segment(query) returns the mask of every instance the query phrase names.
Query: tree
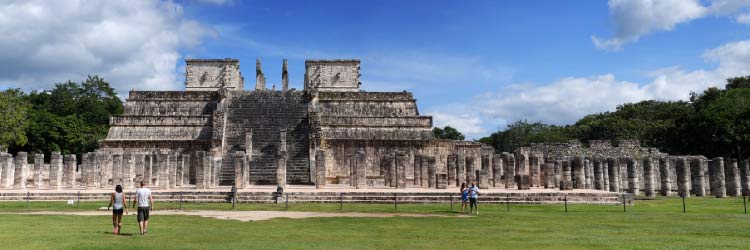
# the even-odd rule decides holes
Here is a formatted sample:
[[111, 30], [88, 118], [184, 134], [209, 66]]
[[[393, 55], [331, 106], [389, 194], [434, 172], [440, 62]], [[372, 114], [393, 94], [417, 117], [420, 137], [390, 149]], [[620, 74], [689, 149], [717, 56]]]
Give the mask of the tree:
[[22, 99], [23, 93], [17, 89], [9, 89], [4, 91], [0, 92], [0, 151], [3, 151], [11, 146], [22, 146], [26, 144], [28, 140], [25, 131], [28, 126], [27, 116], [29, 105]]
[[445, 126], [444, 128], [435, 127], [433, 130], [433, 134], [436, 139], [442, 139], [461, 140], [465, 140], [465, 136], [455, 128], [449, 126]]
[[34, 91], [25, 96], [26, 101], [32, 106], [28, 116], [29, 125], [25, 132], [30, 142], [22, 147], [16, 147], [14, 151], [43, 152], [47, 154], [53, 151], [59, 151], [63, 153], [76, 153], [89, 152], [98, 148], [98, 141], [106, 137], [109, 127], [109, 118], [113, 115], [122, 113], [123, 107], [121, 100], [117, 97], [114, 89], [110, 87], [108, 82], [97, 76], [90, 76], [80, 84], [71, 81], [57, 84], [51, 91]]
[[547, 124], [541, 122], [531, 123], [523, 120], [509, 124], [506, 130], [496, 132], [487, 137], [479, 139], [479, 141], [492, 146], [499, 152], [510, 152], [518, 147], [527, 146], [532, 143], [553, 142], [566, 142], [574, 138], [572, 135], [570, 127], [559, 126]]
[[736, 77], [727, 79], [727, 83], [726, 88], [728, 90], [732, 89], [745, 88], [750, 88], [750, 76], [744, 76], [740, 77]]

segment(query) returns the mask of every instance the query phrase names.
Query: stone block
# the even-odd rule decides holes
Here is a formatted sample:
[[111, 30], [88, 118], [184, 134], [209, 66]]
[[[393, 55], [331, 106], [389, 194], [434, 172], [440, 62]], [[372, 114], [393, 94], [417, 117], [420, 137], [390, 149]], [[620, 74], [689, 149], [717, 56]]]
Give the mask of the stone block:
[[492, 182], [494, 187], [499, 187], [504, 186], [503, 179], [503, 162], [502, 155], [498, 154], [494, 154], [493, 157], [493, 171]]
[[480, 189], [489, 189], [491, 185], [490, 186], [489, 171], [486, 169], [481, 169], [483, 170], [479, 170], [479, 172], [478, 185]]
[[63, 158], [60, 152], [52, 152], [50, 159], [50, 170], [49, 185], [51, 189], [60, 190], [64, 186], [63, 181]]
[[429, 189], [430, 188], [436, 188], [437, 181], [436, 178], [437, 171], [436, 166], [436, 161], [435, 157], [430, 156], [429, 158], [428, 156], [428, 180], [427, 180]]

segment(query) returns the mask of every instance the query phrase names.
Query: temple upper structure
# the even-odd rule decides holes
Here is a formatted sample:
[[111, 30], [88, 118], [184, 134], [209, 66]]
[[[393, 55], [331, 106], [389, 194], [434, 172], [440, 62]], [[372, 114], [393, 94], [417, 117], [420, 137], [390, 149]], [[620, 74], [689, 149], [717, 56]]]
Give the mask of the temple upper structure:
[[240, 72], [239, 60], [226, 58], [227, 59], [190, 59], [186, 60], [186, 69], [185, 86], [186, 91], [216, 91], [221, 89], [240, 90], [244, 90], [244, 79]]
[[439, 183], [455, 185], [459, 176], [457, 166], [464, 166], [463, 178], [479, 179], [481, 169], [490, 170], [493, 148], [480, 143], [433, 139], [432, 117], [420, 115], [416, 100], [410, 92], [368, 92], [360, 90], [360, 60], [306, 60], [303, 90], [289, 89], [288, 63], [284, 59], [279, 88], [266, 86], [266, 74], [261, 67], [260, 59], [256, 60], [256, 84], [252, 90], [245, 90], [238, 59], [188, 59], [186, 63], [185, 91], [131, 91], [126, 101], [124, 113], [111, 118], [109, 132], [97, 153], [108, 156], [150, 156], [136, 162], [144, 162], [151, 170], [136, 170], [135, 178], [154, 184], [170, 186], [176, 183], [165, 184], [160, 171], [179, 173], [180, 185], [195, 185], [201, 187], [224, 185], [259, 185], [314, 184], [318, 186], [329, 184], [347, 184], [357, 188], [377, 186], [404, 187], [408, 186], [433, 187]]

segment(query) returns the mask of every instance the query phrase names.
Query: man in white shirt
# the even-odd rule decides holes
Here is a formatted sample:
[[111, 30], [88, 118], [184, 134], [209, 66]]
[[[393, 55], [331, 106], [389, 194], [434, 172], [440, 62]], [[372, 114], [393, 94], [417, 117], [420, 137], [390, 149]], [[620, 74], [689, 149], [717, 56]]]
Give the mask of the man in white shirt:
[[469, 189], [470, 210], [470, 211], [475, 213], [477, 214], [479, 213], [478, 208], [477, 200], [479, 192], [479, 189], [475, 182], [471, 182], [471, 186]]
[[136, 199], [133, 200], [133, 207], [134, 209], [137, 201], [138, 205], [137, 214], [137, 219], [139, 224], [140, 234], [143, 235], [147, 234], [147, 230], [149, 215], [150, 210], [153, 209], [153, 198], [151, 194], [151, 190], [145, 187], [144, 183], [145, 182], [141, 181], [140, 186], [142, 188], [138, 188], [136, 192]]

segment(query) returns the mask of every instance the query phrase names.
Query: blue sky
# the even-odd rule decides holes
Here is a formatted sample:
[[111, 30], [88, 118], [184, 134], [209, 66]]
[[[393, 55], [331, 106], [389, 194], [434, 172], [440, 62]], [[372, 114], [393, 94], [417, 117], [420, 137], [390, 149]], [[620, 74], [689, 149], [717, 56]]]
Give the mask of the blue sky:
[[0, 5], [0, 62], [10, 66], [0, 69], [0, 88], [19, 87], [25, 90], [48, 89], [56, 82], [71, 80], [80, 81], [88, 74], [98, 74], [109, 80], [125, 98], [129, 89], [182, 90], [185, 58], [239, 58], [246, 78], [246, 86], [253, 86], [254, 60], [261, 57], [269, 84], [279, 84], [282, 58], [289, 58], [291, 87], [302, 88], [304, 60], [326, 58], [358, 58], [362, 60], [362, 88], [371, 91], [412, 91], [418, 100], [420, 113], [433, 116], [436, 126], [452, 125], [474, 139], [505, 127], [507, 123], [522, 119], [568, 125], [585, 114], [613, 110], [618, 104], [649, 99], [670, 100], [685, 99], [691, 91], [700, 91], [709, 86], [722, 86], [726, 77], [750, 74], [750, 0], [487, 1], [249, 1], [205, 0], [200, 1], [54, 1], [11, 1]]

